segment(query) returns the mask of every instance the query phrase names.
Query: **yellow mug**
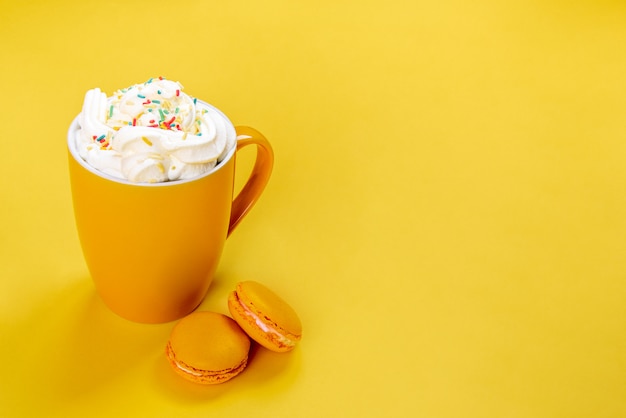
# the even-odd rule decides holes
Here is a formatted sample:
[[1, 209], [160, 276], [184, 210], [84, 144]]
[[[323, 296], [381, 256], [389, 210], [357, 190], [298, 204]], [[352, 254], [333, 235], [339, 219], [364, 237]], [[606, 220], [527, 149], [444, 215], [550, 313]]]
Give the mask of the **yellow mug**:
[[[71, 124], [68, 134], [69, 168], [76, 225], [84, 257], [97, 292], [108, 307], [120, 316], [140, 323], [163, 323], [181, 318], [195, 309], [205, 297], [217, 267], [226, 239], [258, 199], [269, 179], [274, 160], [272, 147], [265, 137], [253, 128], [241, 126], [235, 127], [237, 134], [237, 145], [215, 169], [194, 179], [151, 184], [133, 183], [104, 174], [87, 164], [77, 152], [75, 136], [78, 127], [78, 116]], [[257, 145], [256, 159], [250, 175], [239, 194], [233, 200], [236, 152], [247, 145]]]

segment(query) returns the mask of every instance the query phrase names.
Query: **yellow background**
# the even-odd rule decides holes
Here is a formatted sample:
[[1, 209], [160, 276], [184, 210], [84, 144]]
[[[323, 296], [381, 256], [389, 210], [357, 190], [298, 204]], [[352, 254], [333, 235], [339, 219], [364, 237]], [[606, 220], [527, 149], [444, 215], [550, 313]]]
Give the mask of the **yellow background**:
[[[617, 0], [329, 1], [4, 1], [0, 2], [0, 252], [0, 416], [88, 416], [187, 417], [202, 416], [533, 417], [626, 417], [626, 3]], [[304, 337], [296, 351], [282, 355], [255, 348], [249, 367], [238, 378], [219, 386], [201, 387], [182, 381], [169, 370], [163, 350], [173, 324], [139, 325], [112, 315], [96, 295], [81, 255], [73, 219], [65, 145], [67, 126], [81, 108], [84, 91], [97, 86], [107, 92], [160, 75], [182, 82], [187, 92], [220, 108], [237, 124], [253, 125], [271, 139], [276, 154], [275, 170], [263, 197], [228, 241], [215, 281], [200, 309], [227, 312], [226, 296], [238, 280], [253, 279], [267, 284], [294, 306], [304, 323]], [[241, 154], [239, 184], [252, 157]], [[167, 231], [163, 231], [163, 248], [167, 252]]]

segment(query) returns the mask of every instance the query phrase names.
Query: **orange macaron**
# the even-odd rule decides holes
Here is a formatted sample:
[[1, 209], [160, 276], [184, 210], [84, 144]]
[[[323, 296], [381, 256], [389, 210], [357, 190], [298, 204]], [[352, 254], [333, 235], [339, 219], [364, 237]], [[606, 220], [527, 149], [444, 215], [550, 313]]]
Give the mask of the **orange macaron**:
[[229, 380], [241, 373], [247, 365], [250, 346], [250, 339], [233, 319], [219, 313], [202, 311], [197, 311], [183, 318], [174, 326], [166, 347], [166, 354], [171, 366], [175, 372], [186, 379], [196, 383], [205, 384], [218, 384]]
[[292, 307], [275, 293], [260, 283], [253, 281], [245, 281], [237, 284], [236, 289], [230, 295], [228, 299], [228, 307], [231, 314], [240, 327], [254, 340], [263, 346], [273, 351], [284, 352], [292, 350], [301, 338], [302, 330], [300, 319]]

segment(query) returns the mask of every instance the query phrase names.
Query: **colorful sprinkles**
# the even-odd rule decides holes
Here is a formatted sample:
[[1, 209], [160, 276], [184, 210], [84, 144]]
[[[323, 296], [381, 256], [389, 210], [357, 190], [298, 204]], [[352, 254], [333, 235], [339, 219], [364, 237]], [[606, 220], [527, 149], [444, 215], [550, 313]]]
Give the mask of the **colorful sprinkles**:
[[[110, 133], [93, 136], [93, 142], [102, 149], [110, 149], [110, 135], [124, 126], [141, 126], [183, 132], [182, 140], [186, 139], [188, 134], [200, 136], [201, 121], [198, 114], [195, 114], [194, 122], [188, 133], [183, 126], [183, 120], [186, 120], [189, 111], [195, 112], [196, 98], [190, 98], [194, 104], [187, 102], [181, 102], [181, 88], [168, 91], [159, 86], [158, 90], [150, 86], [156, 79], [151, 77], [145, 83], [118, 90], [115, 94], [113, 101], [109, 106], [106, 113], [107, 123], [111, 129]], [[117, 105], [126, 106], [131, 109], [131, 116], [121, 108], [119, 112], [115, 109]], [[151, 141], [144, 135], [141, 139], [148, 145], [152, 146]], [[157, 80], [165, 80], [162, 76]], [[141, 110], [137, 111], [140, 103]]]
[[104, 134], [99, 136], [94, 135], [92, 138], [94, 142], [100, 145], [100, 149], [108, 149], [110, 145], [109, 141], [108, 140], [108, 134]]

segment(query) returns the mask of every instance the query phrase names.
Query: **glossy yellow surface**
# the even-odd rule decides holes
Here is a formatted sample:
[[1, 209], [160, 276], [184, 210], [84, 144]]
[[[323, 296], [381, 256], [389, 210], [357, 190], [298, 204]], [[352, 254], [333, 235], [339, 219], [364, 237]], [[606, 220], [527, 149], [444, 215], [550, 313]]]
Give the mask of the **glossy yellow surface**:
[[[0, 239], [0, 416], [267, 417], [325, 416], [400, 417], [614, 418], [626, 416], [626, 53], [626, 3], [616, 0], [336, 1], [125, 1], [1, 1], [0, 6], [0, 113], [2, 121]], [[237, 125], [254, 126], [271, 141], [276, 156], [272, 178], [256, 206], [226, 242], [217, 274], [200, 308], [227, 313], [226, 298], [238, 280], [257, 280], [279, 293], [299, 313], [305, 334], [295, 351], [283, 354], [255, 348], [243, 374], [220, 386], [198, 387], [173, 374], [163, 352], [173, 324], [141, 325], [111, 314], [96, 293], [81, 253], [73, 217], [65, 143], [66, 132], [88, 88], [99, 87], [107, 92], [160, 75], [183, 82], [187, 92], [220, 108]], [[249, 170], [253, 156], [243, 150], [238, 165]], [[244, 170], [235, 182], [239, 188], [246, 176]]]

